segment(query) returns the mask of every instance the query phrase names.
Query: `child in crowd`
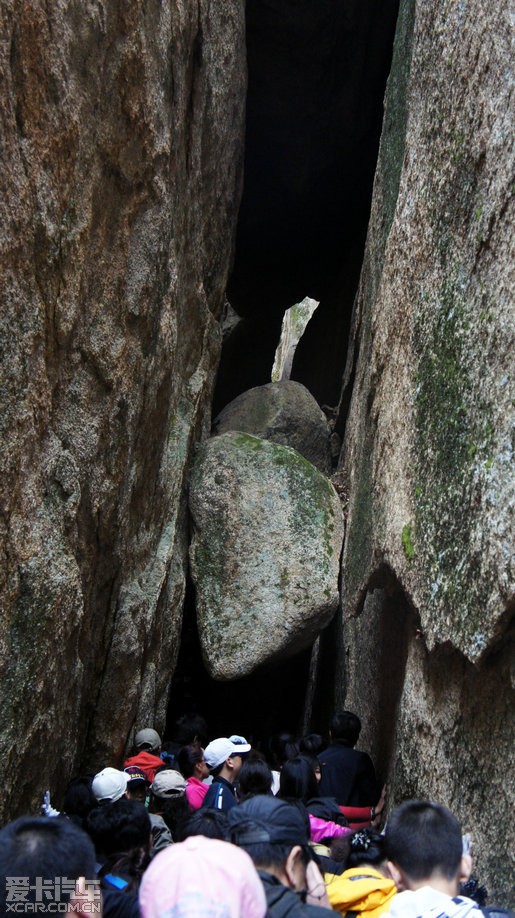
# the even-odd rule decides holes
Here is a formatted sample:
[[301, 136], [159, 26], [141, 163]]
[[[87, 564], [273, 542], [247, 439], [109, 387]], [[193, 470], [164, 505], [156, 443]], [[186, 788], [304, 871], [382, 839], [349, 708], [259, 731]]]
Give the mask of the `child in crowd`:
[[[390, 901], [390, 918], [480, 918], [485, 913], [472, 899], [459, 894], [460, 883], [466, 882], [471, 875], [472, 859], [470, 853], [464, 853], [461, 829], [457, 821], [450, 811], [438, 804], [424, 801], [406, 801], [397, 807], [390, 816], [385, 831], [385, 847], [388, 869], [400, 892]], [[503, 909], [490, 908], [485, 910], [491, 914], [508, 916], [513, 913]]]
[[368, 918], [376, 918], [384, 912], [388, 911], [390, 902], [397, 890], [387, 868], [384, 837], [371, 830], [360, 830], [346, 840], [348, 848], [345, 864], [346, 868], [341, 875], [330, 877], [326, 874], [327, 892], [332, 907], [344, 915], [348, 912]]

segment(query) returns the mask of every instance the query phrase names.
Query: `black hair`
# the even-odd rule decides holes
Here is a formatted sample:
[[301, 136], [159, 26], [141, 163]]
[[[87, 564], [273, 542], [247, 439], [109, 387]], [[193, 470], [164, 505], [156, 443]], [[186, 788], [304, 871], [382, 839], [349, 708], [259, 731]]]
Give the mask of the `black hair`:
[[[73, 880], [83, 876], [87, 880], [93, 880], [95, 876], [95, 854], [92, 842], [85, 833], [71, 821], [63, 817], [23, 817], [0, 829], [0, 914], [6, 915], [7, 877], [25, 877], [52, 880], [56, 877], [66, 877]], [[63, 902], [68, 902], [74, 890], [59, 889], [51, 890]], [[36, 886], [27, 890], [26, 902], [36, 902]]]
[[203, 807], [192, 815], [186, 824], [183, 835], [183, 839], [191, 836], [200, 835], [210, 838], [225, 840], [227, 835], [228, 825], [228, 818], [226, 812], [210, 807]]
[[223, 762], [216, 766], [212, 768], [210, 768], [210, 775], [214, 778], [218, 777], [220, 774], [225, 764], [226, 760], [223, 761]]
[[361, 730], [361, 721], [357, 715], [348, 711], [336, 712], [331, 719], [330, 724], [331, 740], [339, 740], [351, 747], [355, 745], [359, 737]]
[[310, 734], [301, 738], [299, 742], [299, 751], [310, 756], [316, 760], [320, 752], [324, 749], [326, 744], [323, 738], [320, 734]]
[[283, 799], [297, 799], [305, 803], [312, 798], [318, 796], [318, 783], [312, 765], [308, 759], [301, 756], [297, 756], [284, 764], [280, 774], [280, 785], [279, 796]]
[[98, 876], [113, 874], [126, 880], [127, 884], [126, 892], [136, 892], [138, 888], [143, 874], [150, 861], [150, 844], [151, 822], [144, 805], [138, 801], [123, 797], [118, 800], [92, 811], [86, 821], [86, 827], [94, 843], [98, 858], [102, 865]]
[[148, 790], [147, 782], [143, 783], [142, 781], [135, 781], [132, 787], [130, 786], [132, 782], [128, 782], [126, 794], [128, 799], [136, 800], [144, 804], [146, 801]]
[[161, 814], [171, 834], [173, 842], [180, 842], [186, 837], [184, 833], [191, 814], [190, 806], [184, 793], [180, 793], [171, 796], [162, 801], [162, 810]]
[[176, 800], [179, 798], [186, 799], [185, 794], [183, 790], [177, 790], [163, 795], [159, 795], [150, 790], [150, 795], [148, 803], [148, 812], [155, 815], [164, 815], [166, 805], [169, 800]]
[[370, 864], [374, 866], [379, 866], [386, 860], [385, 843], [384, 836], [370, 829], [364, 829], [356, 832], [348, 838], [349, 848], [349, 852], [346, 859], [346, 868], [360, 867], [363, 864]]
[[449, 881], [456, 876], [461, 862], [462, 852], [462, 839], [460, 826], [450, 811], [438, 804], [422, 801], [406, 801], [395, 809], [388, 820], [385, 832], [385, 848], [387, 857], [411, 879], [417, 881], [426, 879], [439, 872]]
[[236, 840], [232, 842], [248, 853], [256, 867], [265, 870], [272, 868], [282, 870], [285, 865], [293, 845], [277, 844], [266, 842], [260, 842], [248, 844], [246, 843], [240, 845]]
[[151, 830], [151, 823], [146, 808], [141, 802], [123, 797], [118, 800], [92, 810], [86, 821], [86, 828], [95, 846], [97, 853], [101, 858], [123, 853], [136, 848], [148, 848]]
[[[266, 870], [270, 868], [280, 870], [284, 869], [288, 856], [295, 845], [291, 843], [287, 843], [263, 841], [251, 841], [253, 832], [259, 835], [262, 831], [262, 826], [255, 822], [250, 818], [246, 818], [228, 827], [227, 840], [241, 848], [248, 853], [256, 867]], [[301, 856], [305, 865], [312, 859], [311, 850], [308, 845], [300, 845]]]
[[197, 743], [189, 743], [181, 748], [176, 755], [176, 763], [179, 770], [184, 777], [188, 778], [194, 775], [196, 765], [203, 761], [204, 756], [202, 747]]
[[287, 732], [273, 735], [270, 739], [268, 744], [271, 756], [272, 768], [280, 769], [285, 762], [297, 756], [299, 749], [295, 736]]
[[208, 729], [206, 720], [200, 714], [194, 713], [187, 713], [178, 718], [174, 725], [173, 736], [174, 741], [182, 746], [192, 743], [196, 740], [203, 747], [208, 743]]
[[253, 756], [244, 760], [238, 777], [239, 789], [238, 796], [241, 801], [257, 795], [266, 795], [271, 793], [273, 778], [271, 770], [267, 763], [260, 757]]
[[92, 790], [92, 785], [93, 775], [74, 777], [68, 784], [63, 799], [61, 809], [62, 813], [68, 816], [78, 825], [82, 828], [85, 820], [88, 815], [98, 804]]
[[[307, 753], [301, 753], [299, 758], [305, 759], [309, 764], [316, 776], [316, 770], [320, 771], [321, 767], [319, 759], [314, 755]], [[318, 787], [318, 781], [317, 784]]]

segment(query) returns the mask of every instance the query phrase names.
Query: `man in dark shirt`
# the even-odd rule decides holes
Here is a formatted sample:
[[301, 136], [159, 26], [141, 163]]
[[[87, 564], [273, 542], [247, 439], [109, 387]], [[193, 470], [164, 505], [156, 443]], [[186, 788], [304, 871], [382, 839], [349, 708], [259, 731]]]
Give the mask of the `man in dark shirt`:
[[320, 796], [334, 797], [340, 806], [372, 807], [379, 801], [380, 791], [372, 761], [368, 755], [353, 748], [358, 740], [361, 728], [360, 718], [348, 711], [334, 713], [330, 725], [330, 736], [331, 742], [328, 748], [318, 755], [321, 768], [321, 779], [319, 787]]
[[208, 744], [204, 751], [204, 758], [213, 777], [213, 781], [203, 801], [202, 807], [213, 807], [220, 810], [227, 811], [237, 804], [234, 786], [242, 766], [244, 756], [252, 749], [249, 744], [240, 742], [236, 743], [225, 737], [215, 740]]

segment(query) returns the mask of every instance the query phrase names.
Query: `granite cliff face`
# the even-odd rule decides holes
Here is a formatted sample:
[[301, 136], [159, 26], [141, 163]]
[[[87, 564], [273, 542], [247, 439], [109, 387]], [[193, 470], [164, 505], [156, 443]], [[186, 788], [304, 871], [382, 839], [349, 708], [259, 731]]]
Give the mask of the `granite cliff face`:
[[[513, 215], [511, 150], [513, 86], [510, 76], [510, 27], [508, 11], [502, 3], [419, 4], [401, 3], [366, 250], [354, 320], [354, 350], [350, 353], [346, 382], [354, 381], [341, 462], [347, 473], [350, 503], [343, 563], [344, 626], [342, 652], [348, 662], [339, 693], [350, 707], [357, 706], [369, 724], [369, 745], [388, 772], [392, 798], [415, 796], [447, 802], [475, 838], [480, 874], [502, 901], [509, 897], [512, 868], [507, 855], [514, 832], [501, 815], [513, 806], [513, 776], [509, 774], [513, 702], [509, 668], [514, 601], [513, 554], [513, 393], [509, 378], [513, 360]], [[498, 846], [498, 823], [503, 823], [503, 843]]]
[[[513, 361], [512, 83], [509, 10], [500, 0], [384, 3], [274, 2], [248, 5], [247, 45], [250, 77], [245, 187], [230, 293], [242, 319], [227, 336], [217, 387], [217, 412], [252, 386], [268, 383], [284, 308], [307, 294], [322, 299], [295, 354], [292, 371], [330, 415], [344, 441], [336, 481], [347, 512], [342, 572], [342, 613], [316, 644], [309, 690], [318, 731], [332, 702], [356, 709], [365, 723], [362, 741], [388, 779], [390, 804], [413, 795], [447, 803], [475, 838], [479, 875], [499, 902], [510, 902], [513, 783], [510, 770], [513, 708], [513, 397], [509, 377]], [[220, 322], [237, 226], [243, 164], [246, 57], [243, 0], [56, 2], [0, 0], [1, 145], [0, 270], [3, 321], [0, 336], [0, 638], [2, 703], [0, 726], [5, 818], [30, 808], [47, 785], [57, 793], [76, 768], [119, 764], [134, 725], [163, 726], [180, 637], [189, 536], [186, 490], [194, 455], [215, 455], [221, 438], [207, 441], [222, 337]], [[280, 607], [288, 632], [279, 650], [246, 647], [245, 673], [310, 641], [334, 610], [341, 520], [322, 544], [332, 548], [330, 580], [295, 632], [287, 603]], [[250, 512], [231, 534], [252, 532], [252, 547], [266, 543], [269, 515]], [[383, 91], [398, 7], [399, 14], [377, 166]], [[341, 399], [336, 413], [350, 312], [361, 270]], [[216, 676], [234, 679], [240, 672], [208, 649]], [[193, 525], [197, 525], [208, 488], [196, 489], [193, 473]], [[259, 451], [284, 462], [288, 448], [259, 440]], [[374, 194], [363, 263], [362, 253], [375, 168]], [[305, 507], [301, 488], [294, 496], [300, 520]], [[299, 546], [295, 542], [282, 560], [285, 571]], [[316, 472], [325, 499], [333, 488]], [[251, 495], [261, 511], [267, 494]]]
[[134, 723], [163, 723], [180, 628], [186, 551], [185, 476], [192, 445], [209, 429], [211, 395], [220, 347], [219, 318], [227, 277], [240, 192], [245, 88], [244, 3], [132, 2], [5, 2], [1, 3], [2, 140], [0, 266], [3, 299], [1, 390], [2, 441], [0, 487], [2, 718], [3, 805], [12, 797], [11, 813], [25, 810], [44, 786], [62, 787], [87, 748], [90, 766], [118, 758]]

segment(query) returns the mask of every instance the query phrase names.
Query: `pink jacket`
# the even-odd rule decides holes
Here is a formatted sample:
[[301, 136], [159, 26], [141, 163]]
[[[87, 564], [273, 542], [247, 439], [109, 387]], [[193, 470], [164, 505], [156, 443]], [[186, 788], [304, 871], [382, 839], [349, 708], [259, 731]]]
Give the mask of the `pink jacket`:
[[197, 778], [192, 776], [187, 779], [187, 785], [185, 793], [190, 807], [195, 810], [200, 808], [207, 793], [209, 786]]
[[353, 830], [347, 827], [341, 826], [332, 821], [327, 821], [309, 814], [311, 837], [312, 842], [322, 842], [324, 839], [340, 837], [352, 834]]

